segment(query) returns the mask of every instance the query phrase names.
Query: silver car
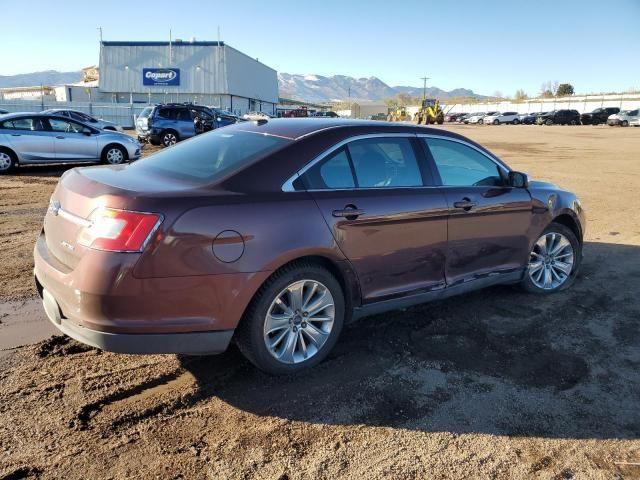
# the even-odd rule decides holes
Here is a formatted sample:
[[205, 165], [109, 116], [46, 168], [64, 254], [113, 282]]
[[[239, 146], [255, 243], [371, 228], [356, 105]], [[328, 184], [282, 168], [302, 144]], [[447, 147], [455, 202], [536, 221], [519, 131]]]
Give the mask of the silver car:
[[62, 116], [38, 113], [12, 113], [0, 117], [0, 174], [8, 172], [18, 165], [23, 164], [63, 163], [72, 162], [102, 162], [114, 165], [140, 158], [141, 147], [137, 140], [123, 133], [98, 129]]
[[91, 126], [98, 129], [111, 130], [122, 132], [123, 128], [115, 123], [101, 119], [97, 119], [83, 112], [69, 109], [49, 109], [44, 111], [41, 113], [60, 115], [71, 119]]

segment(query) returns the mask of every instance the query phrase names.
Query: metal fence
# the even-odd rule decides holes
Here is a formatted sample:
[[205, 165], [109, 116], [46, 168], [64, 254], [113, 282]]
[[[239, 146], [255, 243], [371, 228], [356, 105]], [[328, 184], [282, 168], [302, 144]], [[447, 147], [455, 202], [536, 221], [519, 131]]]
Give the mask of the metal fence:
[[4, 99], [0, 99], [0, 108], [12, 112], [39, 112], [43, 110], [55, 108], [66, 108], [80, 111], [88, 114], [94, 117], [114, 122], [125, 128], [133, 128], [135, 123], [135, 118], [149, 105], [136, 103], [130, 104], [102, 103], [78, 102], [60, 102], [53, 100], [28, 100], [18, 99], [14, 100]]

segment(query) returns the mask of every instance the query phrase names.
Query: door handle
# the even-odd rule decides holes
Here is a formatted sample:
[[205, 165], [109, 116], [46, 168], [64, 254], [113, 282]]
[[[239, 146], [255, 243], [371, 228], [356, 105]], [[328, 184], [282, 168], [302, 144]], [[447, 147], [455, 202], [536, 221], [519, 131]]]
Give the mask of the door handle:
[[65, 137], [63, 136], [56, 136], [57, 139], [65, 139]]
[[358, 216], [365, 214], [364, 210], [359, 209], [353, 205], [347, 205], [344, 209], [340, 210], [332, 210], [332, 216], [338, 218], [345, 218], [348, 220], [354, 220], [358, 218]]
[[12, 136], [21, 136], [21, 134], [14, 133], [12, 134], [10, 135]]
[[464, 197], [461, 201], [457, 201], [453, 204], [455, 208], [462, 209], [466, 211], [470, 210], [477, 205], [477, 203], [472, 201], [468, 198]]

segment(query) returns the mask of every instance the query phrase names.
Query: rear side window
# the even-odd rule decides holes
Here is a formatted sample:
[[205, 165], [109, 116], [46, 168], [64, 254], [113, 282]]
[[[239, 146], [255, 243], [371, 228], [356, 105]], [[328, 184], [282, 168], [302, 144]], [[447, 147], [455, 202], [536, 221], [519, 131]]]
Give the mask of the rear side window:
[[355, 183], [348, 155], [345, 147], [343, 147], [330, 155], [318, 165], [313, 167], [306, 175], [306, 182], [309, 188], [313, 190], [354, 188]]
[[497, 164], [483, 154], [468, 146], [457, 142], [441, 139], [430, 138], [425, 140], [432, 155], [434, 162], [442, 180], [442, 184], [446, 186], [503, 186], [503, 181]]
[[131, 164], [128, 168], [145, 174], [165, 176], [201, 185], [210, 184], [278, 150], [291, 141], [282, 138], [248, 132], [227, 131], [220, 129], [198, 136], [169, 148], [163, 150], [148, 157]]
[[358, 187], [363, 188], [402, 187], [409, 187], [422, 186], [422, 179], [419, 167], [410, 140], [406, 138], [374, 138], [353, 141], [347, 147], [352, 160]]
[[0, 124], [0, 128], [6, 129], [17, 130], [37, 131], [41, 131], [45, 130], [45, 129], [40, 118], [34, 117], [24, 117], [22, 118], [17, 118], [5, 121]]
[[176, 120], [176, 111], [175, 109], [165, 108], [160, 108], [158, 111], [157, 116], [161, 118], [172, 120]]

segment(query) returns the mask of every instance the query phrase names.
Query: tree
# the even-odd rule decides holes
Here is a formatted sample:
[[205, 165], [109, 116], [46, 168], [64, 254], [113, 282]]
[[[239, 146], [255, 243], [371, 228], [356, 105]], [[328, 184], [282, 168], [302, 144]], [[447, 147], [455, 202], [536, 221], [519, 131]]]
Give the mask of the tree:
[[574, 94], [574, 87], [570, 84], [568, 83], [564, 83], [559, 85], [556, 93], [556, 96], [560, 97], [565, 96], [569, 96]]
[[521, 101], [527, 99], [528, 99], [528, 95], [526, 93], [523, 89], [517, 89], [514, 95], [514, 99], [517, 101]]

